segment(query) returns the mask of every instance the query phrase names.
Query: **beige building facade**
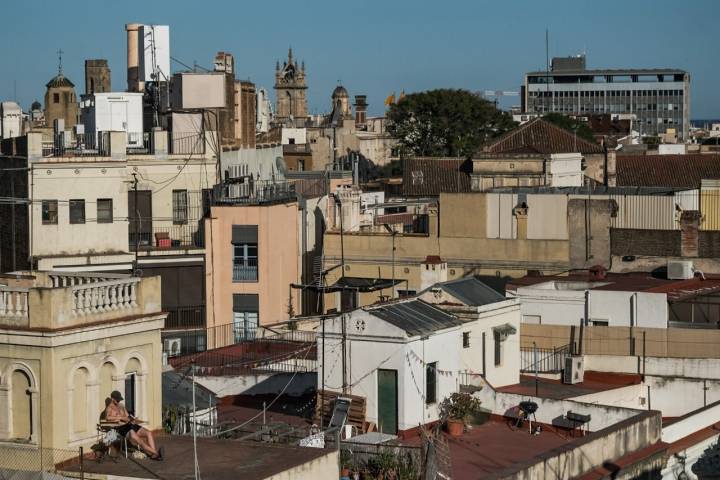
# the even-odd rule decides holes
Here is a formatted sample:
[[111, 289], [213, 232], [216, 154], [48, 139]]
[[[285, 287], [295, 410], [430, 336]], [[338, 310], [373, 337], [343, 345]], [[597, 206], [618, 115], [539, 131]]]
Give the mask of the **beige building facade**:
[[[124, 395], [127, 408], [147, 422], [146, 427], [152, 430], [161, 428], [161, 374], [162, 352], [160, 333], [165, 317], [160, 304], [160, 279], [156, 277], [141, 279], [122, 275], [33, 271], [19, 276], [3, 276], [0, 282], [0, 323], [3, 341], [0, 345], [0, 465], [12, 469], [15, 462], [21, 462], [44, 449], [61, 449], [71, 453], [82, 446], [88, 447], [98, 439], [96, 426], [111, 391], [118, 390]], [[63, 459], [45, 454], [56, 462]]]
[[[247, 337], [253, 337], [258, 326], [271, 324], [286, 320], [292, 315], [300, 312], [300, 294], [291, 289], [291, 285], [300, 282], [300, 265], [298, 261], [298, 204], [295, 200], [268, 204], [233, 204], [212, 206], [209, 218], [205, 219], [206, 302], [208, 306], [207, 329], [232, 324], [235, 342]], [[212, 336], [208, 335], [209, 348], [213, 342]]]

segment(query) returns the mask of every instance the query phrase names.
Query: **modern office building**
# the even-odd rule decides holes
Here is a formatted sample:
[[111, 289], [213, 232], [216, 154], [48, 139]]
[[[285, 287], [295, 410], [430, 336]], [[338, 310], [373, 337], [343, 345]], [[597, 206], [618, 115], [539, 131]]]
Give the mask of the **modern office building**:
[[689, 126], [690, 78], [686, 71], [675, 69], [587, 69], [584, 55], [573, 57], [553, 58], [550, 70], [525, 73], [522, 95], [522, 112], [545, 114], [555, 112], [571, 115], [613, 114], [628, 115], [632, 121], [632, 129], [644, 135], [660, 135], [674, 132], [679, 139], [686, 139]]

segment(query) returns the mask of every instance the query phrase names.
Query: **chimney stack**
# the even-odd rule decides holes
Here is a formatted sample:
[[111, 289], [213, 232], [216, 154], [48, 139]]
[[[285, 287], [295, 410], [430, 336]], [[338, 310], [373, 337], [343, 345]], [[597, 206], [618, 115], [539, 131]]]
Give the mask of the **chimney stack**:
[[130, 92], [141, 92], [144, 87], [143, 82], [139, 82], [139, 30], [142, 25], [135, 23], [130, 24], [126, 24], [125, 29], [127, 33], [127, 90]]

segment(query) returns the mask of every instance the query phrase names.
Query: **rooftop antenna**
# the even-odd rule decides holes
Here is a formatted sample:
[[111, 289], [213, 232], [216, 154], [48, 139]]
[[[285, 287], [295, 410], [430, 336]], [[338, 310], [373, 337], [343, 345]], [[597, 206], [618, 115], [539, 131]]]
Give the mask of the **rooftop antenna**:
[[56, 53], [58, 54], [58, 74], [61, 75], [62, 75], [62, 54], [64, 53], [62, 49], [58, 49]]
[[[546, 62], [546, 98], [548, 103], [548, 111], [552, 100], [550, 98], [549, 79], [550, 75], [549, 74], [550, 69], [549, 54], [549, 31], [546, 27], [545, 38]], [[549, 113], [547, 110], [546, 113]]]

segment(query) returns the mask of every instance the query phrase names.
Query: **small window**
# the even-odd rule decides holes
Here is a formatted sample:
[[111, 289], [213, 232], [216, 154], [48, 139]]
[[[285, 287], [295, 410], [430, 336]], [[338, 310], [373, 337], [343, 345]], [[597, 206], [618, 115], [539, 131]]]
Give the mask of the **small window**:
[[426, 365], [426, 404], [431, 404], [436, 403], [437, 391], [437, 362], [433, 362]]
[[59, 93], [54, 93], [53, 96], [53, 103], [60, 103], [60, 97]]
[[113, 223], [113, 206], [112, 199], [97, 199], [97, 223]]
[[57, 200], [42, 200], [42, 224], [58, 224], [58, 204]]
[[72, 198], [69, 202], [70, 224], [85, 224], [85, 201], [81, 199], [72, 200]]
[[463, 348], [469, 348], [470, 346], [470, 332], [463, 332], [462, 336], [463, 342]]
[[500, 337], [497, 333], [494, 336], [494, 366], [501, 366], [502, 362], [502, 342]]
[[173, 190], [172, 203], [173, 201], [173, 224], [187, 224], [188, 220], [188, 213], [187, 190]]
[[606, 320], [592, 320], [592, 325], [595, 326], [609, 326], [609, 322]]

